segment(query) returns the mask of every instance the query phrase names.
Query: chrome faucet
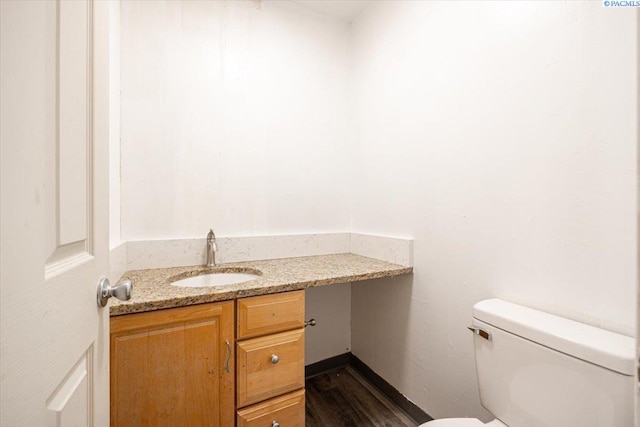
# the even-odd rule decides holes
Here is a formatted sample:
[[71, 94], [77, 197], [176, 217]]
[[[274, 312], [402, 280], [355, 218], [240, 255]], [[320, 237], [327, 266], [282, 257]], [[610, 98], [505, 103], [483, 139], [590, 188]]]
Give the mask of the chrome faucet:
[[207, 236], [207, 258], [205, 266], [208, 267], [216, 267], [215, 254], [218, 251], [217, 247], [215, 234], [211, 228]]

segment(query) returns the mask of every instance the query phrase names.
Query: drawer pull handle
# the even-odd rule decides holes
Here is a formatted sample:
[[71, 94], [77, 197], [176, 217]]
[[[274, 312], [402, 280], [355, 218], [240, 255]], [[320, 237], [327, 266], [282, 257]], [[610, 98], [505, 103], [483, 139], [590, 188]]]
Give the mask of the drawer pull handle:
[[[271, 357], [271, 363], [275, 365], [276, 364], [279, 362], [279, 357], [277, 355], [273, 354]], [[275, 421], [274, 422], [275, 424]]]
[[272, 423], [272, 427], [280, 427], [280, 424], [276, 421], [274, 420]]
[[231, 350], [232, 352], [231, 346], [228, 340], [225, 340], [225, 343], [227, 347], [227, 353], [225, 361], [225, 369], [227, 373], [230, 373], [229, 363], [231, 355]]

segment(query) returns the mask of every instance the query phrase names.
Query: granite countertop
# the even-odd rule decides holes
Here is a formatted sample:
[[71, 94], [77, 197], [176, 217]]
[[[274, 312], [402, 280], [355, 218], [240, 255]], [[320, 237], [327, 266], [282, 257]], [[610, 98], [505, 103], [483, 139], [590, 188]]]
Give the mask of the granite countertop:
[[[231, 263], [209, 268], [202, 266], [189, 266], [128, 271], [121, 278], [131, 280], [133, 284], [132, 298], [128, 301], [120, 301], [113, 299], [110, 303], [110, 315], [112, 316], [233, 299], [303, 289], [320, 286], [402, 275], [412, 273], [413, 268], [352, 254], [335, 254], [315, 256]], [[169, 284], [173, 281], [210, 272], [237, 272], [260, 273], [259, 279], [232, 285], [195, 288], [177, 287]]]

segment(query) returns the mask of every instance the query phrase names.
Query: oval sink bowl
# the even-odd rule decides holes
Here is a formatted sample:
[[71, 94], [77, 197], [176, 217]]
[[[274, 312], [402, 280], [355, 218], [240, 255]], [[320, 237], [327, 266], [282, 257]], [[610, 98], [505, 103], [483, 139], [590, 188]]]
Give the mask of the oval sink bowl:
[[206, 287], [221, 286], [237, 284], [257, 279], [260, 275], [247, 273], [229, 272], [230, 273], [221, 272], [217, 273], [203, 274], [175, 281], [171, 283], [172, 286], [185, 287]]

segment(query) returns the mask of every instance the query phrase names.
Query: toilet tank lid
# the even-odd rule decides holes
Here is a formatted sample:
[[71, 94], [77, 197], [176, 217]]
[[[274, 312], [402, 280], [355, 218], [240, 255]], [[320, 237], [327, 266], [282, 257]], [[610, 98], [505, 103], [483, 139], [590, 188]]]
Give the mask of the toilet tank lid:
[[499, 299], [489, 299], [474, 304], [473, 313], [474, 318], [508, 332], [566, 354], [626, 375], [633, 375], [635, 360], [635, 347], [633, 338], [544, 312], [504, 301]]

